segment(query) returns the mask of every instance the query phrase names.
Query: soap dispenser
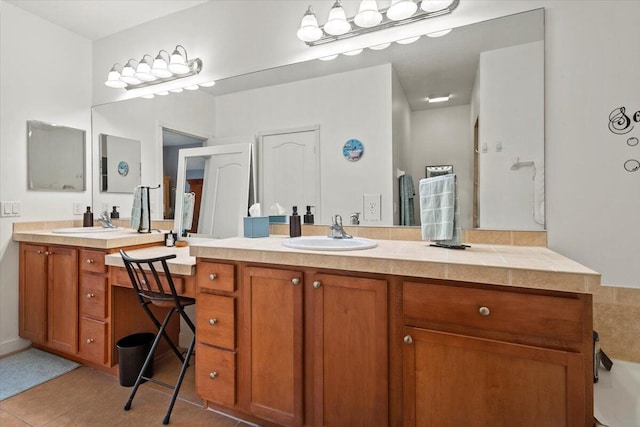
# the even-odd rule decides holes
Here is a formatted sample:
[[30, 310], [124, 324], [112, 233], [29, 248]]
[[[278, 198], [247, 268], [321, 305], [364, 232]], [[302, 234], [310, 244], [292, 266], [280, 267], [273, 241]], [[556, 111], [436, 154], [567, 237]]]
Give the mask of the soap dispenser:
[[112, 209], [113, 209], [111, 213], [110, 214], [110, 218], [113, 219], [119, 219], [119, 212], [117, 210], [118, 206], [113, 206]]
[[306, 205], [306, 212], [304, 216], [304, 224], [309, 225], [315, 224], [314, 223], [314, 216], [311, 212], [311, 209], [313, 206]]
[[83, 227], [92, 227], [94, 222], [93, 219], [93, 214], [91, 211], [91, 207], [87, 206], [85, 214], [84, 212], [83, 221]]
[[301, 235], [301, 224], [300, 217], [297, 211], [297, 206], [293, 206], [292, 210], [292, 214], [289, 218], [290, 233], [290, 237], [300, 237]]

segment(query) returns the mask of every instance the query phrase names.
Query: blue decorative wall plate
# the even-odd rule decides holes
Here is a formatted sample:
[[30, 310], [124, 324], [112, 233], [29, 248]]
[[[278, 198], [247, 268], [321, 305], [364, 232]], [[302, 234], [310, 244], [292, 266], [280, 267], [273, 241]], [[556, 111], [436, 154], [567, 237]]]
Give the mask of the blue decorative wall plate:
[[124, 161], [120, 161], [118, 164], [117, 168], [119, 175], [124, 176], [126, 176], [129, 172], [129, 167], [128, 163]]
[[361, 141], [357, 139], [350, 139], [344, 144], [343, 149], [343, 156], [349, 161], [358, 161], [362, 156], [364, 152], [364, 147]]

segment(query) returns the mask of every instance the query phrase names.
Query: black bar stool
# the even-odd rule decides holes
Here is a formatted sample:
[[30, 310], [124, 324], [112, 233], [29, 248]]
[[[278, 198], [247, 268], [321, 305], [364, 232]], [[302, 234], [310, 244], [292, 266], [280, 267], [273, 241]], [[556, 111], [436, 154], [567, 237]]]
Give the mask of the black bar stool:
[[[167, 260], [176, 258], [175, 254], [160, 257], [144, 259], [137, 259], [129, 257], [124, 251], [119, 250], [140, 304], [157, 328], [158, 332], [138, 376], [128, 400], [124, 406], [124, 410], [129, 410], [137, 390], [143, 380], [150, 381], [174, 390], [165, 416], [162, 424], [168, 424], [173, 407], [178, 394], [195, 345], [195, 326], [184, 311], [184, 307], [195, 304], [195, 299], [177, 295], [173, 280], [167, 265]], [[143, 375], [152, 359], [161, 337], [165, 339], [182, 363], [182, 367], [175, 385], [168, 384]], [[182, 355], [180, 351], [165, 330], [172, 316], [176, 311], [181, 316], [194, 334], [185, 356]], [[149, 307], [150, 304], [169, 309], [162, 323], [158, 320]], [[161, 267], [160, 271], [166, 279], [169, 289], [165, 289], [156, 266]]]

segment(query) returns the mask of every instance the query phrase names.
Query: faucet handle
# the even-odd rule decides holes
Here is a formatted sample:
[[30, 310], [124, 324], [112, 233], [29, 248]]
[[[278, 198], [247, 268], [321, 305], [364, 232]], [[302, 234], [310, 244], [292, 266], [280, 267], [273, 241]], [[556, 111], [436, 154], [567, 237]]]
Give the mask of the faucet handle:
[[335, 214], [332, 220], [333, 224], [337, 225], [342, 226], [342, 219], [341, 215], [337, 214]]

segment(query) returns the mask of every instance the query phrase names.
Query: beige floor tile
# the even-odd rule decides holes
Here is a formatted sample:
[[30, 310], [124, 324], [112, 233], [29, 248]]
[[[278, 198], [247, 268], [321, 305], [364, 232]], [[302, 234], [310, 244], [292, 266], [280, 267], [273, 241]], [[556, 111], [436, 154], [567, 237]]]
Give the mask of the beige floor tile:
[[[128, 412], [123, 407], [128, 398], [132, 388], [119, 386], [118, 378], [86, 367], [81, 367], [69, 373], [0, 402], [0, 426], [46, 426], [50, 427], [89, 426], [93, 427], [161, 425], [170, 399], [170, 390], [147, 383], [140, 387]], [[193, 383], [193, 365], [187, 372], [179, 397], [174, 406], [169, 424], [174, 427], [185, 426], [244, 427], [249, 425], [202, 408], [200, 399], [195, 395]], [[159, 359], [154, 367], [154, 378], [163, 379], [176, 378], [180, 364], [176, 357]]]
[[0, 426], [5, 427], [25, 427], [30, 426], [18, 418], [0, 409]]

